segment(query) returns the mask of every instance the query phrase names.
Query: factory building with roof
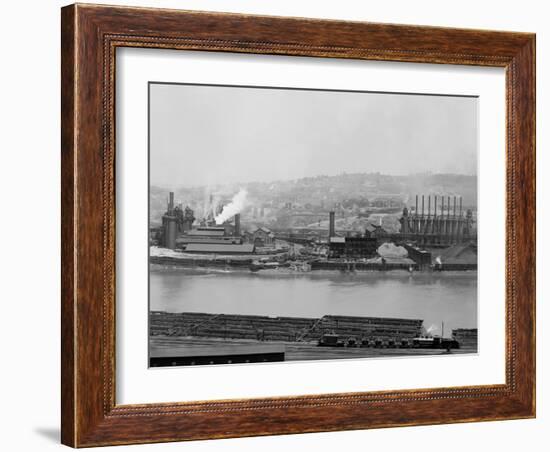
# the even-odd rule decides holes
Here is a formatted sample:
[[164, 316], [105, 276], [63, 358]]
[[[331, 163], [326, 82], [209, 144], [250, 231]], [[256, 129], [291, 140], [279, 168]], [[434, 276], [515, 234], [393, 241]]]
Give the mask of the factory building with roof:
[[187, 235], [192, 236], [196, 236], [217, 237], [223, 237], [225, 234], [225, 230], [223, 227], [219, 228], [213, 227], [199, 227], [199, 228], [191, 230], [187, 232]]
[[166, 211], [162, 218], [162, 227], [160, 228], [159, 241], [163, 247], [174, 250], [179, 249], [188, 253], [207, 254], [239, 254], [239, 255], [255, 253], [255, 243], [243, 244], [240, 223], [240, 214], [236, 213], [233, 218], [234, 223], [227, 221], [220, 225], [214, 224], [213, 220], [207, 221], [203, 219], [198, 227], [193, 227], [194, 213], [188, 206], [184, 209], [174, 205], [174, 193], [170, 192]]
[[210, 254], [214, 253], [219, 254], [249, 254], [254, 253], [255, 249], [254, 244], [225, 244], [216, 243], [218, 244], [210, 243], [189, 243], [184, 251], [187, 253], [201, 253]]
[[260, 227], [251, 233], [253, 243], [259, 246], [272, 246], [275, 242], [275, 236], [271, 230], [265, 227]]
[[220, 245], [229, 244], [240, 244], [243, 242], [239, 238], [233, 237], [213, 237], [215, 238], [205, 237], [181, 236], [176, 241], [176, 248], [183, 248], [187, 245], [192, 243], [203, 244], [222, 244]]
[[378, 241], [376, 237], [371, 237], [366, 231], [364, 237], [341, 237], [336, 235], [335, 222], [335, 212], [331, 211], [329, 214], [329, 238], [328, 242], [329, 248], [329, 257], [334, 258], [364, 258], [373, 257], [377, 255]]

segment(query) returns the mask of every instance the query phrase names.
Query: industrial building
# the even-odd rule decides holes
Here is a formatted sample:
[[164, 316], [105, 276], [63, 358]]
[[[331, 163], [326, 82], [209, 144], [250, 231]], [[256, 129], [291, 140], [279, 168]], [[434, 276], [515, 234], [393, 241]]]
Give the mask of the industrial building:
[[213, 220], [203, 221], [201, 226], [193, 227], [195, 219], [193, 210], [188, 207], [184, 209], [180, 206], [174, 206], [174, 193], [170, 192], [166, 211], [162, 218], [162, 224], [159, 241], [165, 248], [172, 249], [177, 248], [189, 253], [218, 254], [249, 254], [255, 252], [255, 244], [243, 244], [240, 222], [240, 214], [235, 215], [233, 224], [228, 222], [218, 225], [213, 224]]
[[174, 206], [174, 193], [170, 192], [166, 211], [162, 218], [162, 224], [160, 241], [166, 248], [175, 249], [176, 245], [176, 239], [178, 235], [191, 230], [195, 219], [193, 211], [188, 207], [183, 209], [182, 205]]
[[331, 237], [329, 240], [329, 256], [333, 258], [367, 258], [376, 256], [378, 247], [378, 241], [376, 238], [366, 237]]
[[329, 214], [329, 238], [328, 242], [329, 248], [329, 257], [334, 258], [367, 258], [376, 256], [378, 245], [378, 239], [367, 234], [367, 230], [364, 236], [360, 237], [340, 237], [336, 236], [335, 227], [335, 212], [331, 211]]
[[226, 234], [226, 228], [222, 227], [199, 227], [179, 236], [176, 240], [176, 247], [184, 249], [186, 245], [194, 243], [195, 244], [238, 244], [242, 243], [242, 238], [233, 234]]
[[265, 227], [261, 227], [254, 230], [251, 234], [251, 241], [257, 246], [270, 246], [274, 245], [275, 241], [275, 236], [273, 232], [269, 229]]
[[447, 195], [447, 202], [445, 206], [445, 197], [441, 196], [441, 202], [438, 207], [438, 195], [434, 196], [433, 210], [431, 203], [432, 196], [428, 196], [426, 207], [424, 194], [421, 198], [421, 207], [419, 211], [419, 197], [417, 194], [414, 211], [404, 208], [401, 220], [400, 235], [402, 240], [414, 241], [418, 244], [427, 245], [448, 245], [470, 242], [475, 243], [477, 239], [477, 234], [474, 228], [474, 219], [471, 208], [464, 213], [462, 207], [462, 197], [457, 206], [457, 197], [453, 196], [453, 203], [451, 207], [451, 197]]
[[442, 265], [459, 267], [463, 265], [477, 265], [478, 256], [476, 244], [468, 243], [454, 245], [438, 251], [436, 258], [440, 261]]
[[366, 226], [365, 231], [365, 237], [378, 238], [380, 239], [388, 236], [388, 234], [384, 228], [380, 225], [376, 225], [371, 223]]
[[176, 248], [180, 249], [184, 249], [186, 245], [193, 243], [198, 244], [241, 244], [241, 239], [231, 236], [221, 236], [221, 237], [185, 235], [181, 235], [176, 241]]
[[[416, 204], [409, 209], [404, 207], [400, 222], [400, 232], [389, 233], [379, 224], [367, 223], [363, 233], [339, 229], [337, 236], [335, 211], [329, 211], [328, 237], [324, 239], [315, 234], [311, 237], [304, 233], [300, 235], [278, 231], [277, 235], [267, 227], [259, 227], [252, 231], [241, 231], [240, 213], [222, 224], [216, 224], [213, 215], [196, 222], [193, 209], [174, 204], [174, 193], [170, 193], [166, 211], [162, 217], [162, 226], [156, 236], [152, 230], [150, 239], [152, 243], [158, 243], [164, 248], [181, 250], [187, 253], [221, 255], [238, 255], [242, 257], [250, 254], [271, 252], [265, 248], [275, 249], [276, 239], [306, 246], [303, 256], [313, 256], [307, 247], [322, 247], [315, 256], [326, 256], [328, 261], [342, 259], [353, 261], [376, 258], [381, 244], [391, 242], [404, 247], [418, 269], [461, 270], [477, 268], [477, 235], [474, 212], [469, 208], [464, 212], [461, 198], [452, 197], [416, 196]], [[387, 264], [389, 260], [383, 259], [381, 264]]]

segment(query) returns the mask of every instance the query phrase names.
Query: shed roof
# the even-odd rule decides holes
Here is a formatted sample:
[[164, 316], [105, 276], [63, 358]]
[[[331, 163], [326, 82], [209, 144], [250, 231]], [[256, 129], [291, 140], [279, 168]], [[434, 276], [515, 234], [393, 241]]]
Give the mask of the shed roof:
[[[454, 245], [444, 250], [442, 250], [439, 256], [443, 263], [462, 264], [477, 264], [477, 247], [469, 243], [461, 244]], [[435, 253], [431, 256], [438, 257]]]
[[272, 231], [269, 229], [265, 227], [261, 227], [257, 229], [253, 232], [255, 233], [259, 231], [261, 231], [267, 234], [272, 234]]
[[225, 232], [224, 229], [197, 229], [195, 230], [191, 230], [187, 232], [188, 235], [195, 236], [207, 236], [209, 237], [216, 236], [214, 237], [223, 236]]
[[219, 236], [193, 236], [183, 235], [176, 239], [176, 244], [201, 243], [224, 244], [224, 243], [231, 244], [240, 244], [242, 240], [238, 237], [230, 236], [217, 237]]
[[188, 252], [192, 252], [217, 253], [222, 254], [226, 253], [228, 254], [243, 253], [253, 253], [255, 248], [253, 244], [217, 244], [195, 243], [189, 243], [184, 251]]
[[330, 237], [330, 243], [345, 243], [346, 239], [345, 237]]

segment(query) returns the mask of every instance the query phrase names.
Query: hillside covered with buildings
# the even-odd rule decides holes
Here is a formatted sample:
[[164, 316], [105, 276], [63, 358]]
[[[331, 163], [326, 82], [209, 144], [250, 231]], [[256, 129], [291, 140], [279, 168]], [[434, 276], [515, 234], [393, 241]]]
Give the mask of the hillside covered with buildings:
[[[192, 209], [197, 219], [204, 218], [217, 209], [230, 203], [234, 194], [240, 190], [246, 191], [246, 198], [240, 210], [242, 226], [245, 231], [265, 227], [273, 229], [328, 229], [327, 211], [336, 211], [336, 228], [351, 231], [363, 231], [375, 224], [390, 232], [397, 232], [399, 228], [398, 219], [404, 207], [415, 208], [416, 194], [421, 193], [427, 196], [460, 197], [464, 209], [477, 210], [477, 177], [472, 175], [422, 173], [404, 176], [396, 176], [377, 173], [362, 173], [350, 174], [345, 173], [335, 176], [319, 176], [269, 182], [247, 182], [238, 184], [214, 186], [186, 187], [183, 180], [180, 187], [170, 187], [175, 193], [175, 203]], [[168, 189], [152, 186], [150, 190], [150, 226], [159, 226], [166, 207]]]

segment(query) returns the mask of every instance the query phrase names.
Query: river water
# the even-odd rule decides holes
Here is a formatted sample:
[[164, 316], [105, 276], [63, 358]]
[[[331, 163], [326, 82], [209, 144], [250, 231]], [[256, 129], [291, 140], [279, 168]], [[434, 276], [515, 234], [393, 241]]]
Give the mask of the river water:
[[158, 268], [150, 272], [150, 309], [173, 312], [194, 312], [282, 316], [319, 317], [327, 314], [361, 316], [377, 316], [422, 319], [426, 328], [432, 327], [434, 333], [439, 334], [443, 321], [446, 337], [455, 328], [477, 328], [477, 272], [406, 273], [402, 272], [358, 272], [353, 274], [333, 272], [293, 273], [263, 272], [259, 273], [177, 268], [172, 269]]

